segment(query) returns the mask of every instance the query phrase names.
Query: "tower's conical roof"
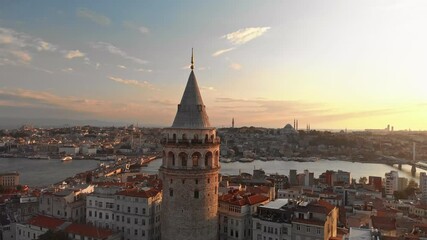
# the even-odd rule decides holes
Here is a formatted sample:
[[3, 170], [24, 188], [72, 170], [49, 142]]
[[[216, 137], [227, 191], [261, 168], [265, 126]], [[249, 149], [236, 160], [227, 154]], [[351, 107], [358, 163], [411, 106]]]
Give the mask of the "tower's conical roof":
[[193, 55], [192, 57], [191, 72], [182, 98], [180, 103], [173, 123], [171, 128], [190, 128], [197, 129], [210, 128], [209, 119], [204, 105], [193, 69]]

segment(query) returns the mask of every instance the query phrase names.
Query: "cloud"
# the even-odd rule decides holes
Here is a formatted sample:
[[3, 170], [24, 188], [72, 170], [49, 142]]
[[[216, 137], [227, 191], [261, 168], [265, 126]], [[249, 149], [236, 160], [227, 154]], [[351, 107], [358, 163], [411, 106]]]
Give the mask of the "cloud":
[[217, 90], [213, 87], [211, 86], [202, 86], [200, 87], [202, 90], [215, 91]]
[[236, 70], [240, 70], [242, 67], [243, 66], [237, 63], [231, 63], [229, 66], [230, 68]]
[[176, 106], [176, 103], [175, 103], [170, 100], [165, 100], [155, 99], [151, 99], [148, 101], [152, 104], [156, 104], [166, 106]]
[[117, 67], [123, 69], [127, 69], [127, 67], [123, 65], [117, 65]]
[[102, 50], [107, 51], [112, 54], [120, 56], [124, 58], [125, 59], [127, 59], [139, 64], [145, 64], [148, 62], [146, 61], [141, 59], [130, 55], [124, 51], [110, 43], [104, 42], [96, 42], [91, 44], [93, 48]]
[[52, 52], [57, 50], [56, 46], [40, 38], [31, 36], [31, 35], [24, 33], [15, 31], [15, 30], [7, 28], [0, 28], [0, 44], [2, 44], [9, 49], [30, 48], [35, 49], [39, 51], [50, 51]]
[[147, 27], [143, 26], [139, 26], [132, 22], [128, 21], [123, 21], [123, 26], [128, 29], [137, 31], [143, 34], [146, 34], [150, 32], [150, 31]]
[[30, 62], [32, 59], [31, 55], [29, 53], [22, 51], [12, 51], [11, 53], [18, 58], [21, 62], [26, 63]]
[[141, 82], [137, 80], [127, 79], [120, 78], [118, 77], [114, 77], [110, 76], [109, 79], [118, 83], [120, 83], [122, 84], [136, 86], [144, 88], [148, 88], [153, 89], [152, 84], [151, 84], [146, 81]]
[[149, 33], [149, 29], [148, 28], [144, 26], [141, 26], [137, 29], [142, 33]]
[[37, 43], [36, 47], [38, 51], [50, 51], [52, 52], [57, 50], [57, 47], [56, 46], [52, 44], [47, 42], [40, 39], [37, 39]]
[[106, 26], [110, 25], [111, 21], [108, 17], [105, 16], [90, 10], [85, 8], [82, 8], [77, 10], [76, 15], [81, 18], [87, 19], [91, 21], [100, 25]]
[[84, 57], [86, 54], [78, 50], [71, 50], [67, 52], [66, 53], [64, 57], [68, 59], [70, 59]]
[[73, 68], [70, 67], [68, 68], [61, 69], [61, 71], [69, 73], [74, 71]]
[[212, 56], [215, 57], [220, 56], [220, 55], [233, 50], [236, 48], [232, 47], [234, 48], [230, 48], [219, 50], [213, 53]]
[[28, 118], [42, 118], [47, 116], [55, 118], [75, 118], [80, 119], [88, 118], [95, 119], [122, 120], [133, 122], [137, 119], [145, 125], [153, 124], [157, 126], [166, 126], [170, 125], [170, 120], [175, 112], [171, 111], [172, 106], [159, 107], [160, 102], [147, 105], [148, 101], [143, 103], [126, 101], [122, 102], [118, 100], [103, 100], [72, 96], [62, 95], [57, 95], [53, 93], [45, 91], [37, 91], [25, 89], [16, 89], [0, 88], [0, 109], [3, 113], [7, 112], [9, 117], [14, 117], [18, 116]]
[[246, 28], [240, 29], [234, 32], [230, 33], [227, 34], [222, 37], [226, 39], [231, 43], [235, 45], [241, 45], [261, 36], [265, 33], [271, 28], [269, 27], [252, 27], [250, 28]]
[[149, 72], [149, 73], [153, 71], [151, 69], [137, 68], [139, 69], [135, 69], [135, 71], [140, 72]]

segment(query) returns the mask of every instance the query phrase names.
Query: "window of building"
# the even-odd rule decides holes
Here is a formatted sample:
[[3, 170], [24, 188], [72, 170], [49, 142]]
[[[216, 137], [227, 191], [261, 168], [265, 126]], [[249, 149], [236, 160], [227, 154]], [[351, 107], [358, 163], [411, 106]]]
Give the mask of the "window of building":
[[195, 184], [198, 184], [198, 179], [195, 179]]
[[127, 223], [130, 224], [130, 218], [128, 216], [127, 221]]
[[296, 228], [298, 231], [301, 230], [301, 226], [298, 224], [297, 223]]
[[99, 218], [102, 219], [102, 212], [99, 213]]
[[131, 207], [127, 207], [127, 212], [130, 213], [131, 211]]
[[107, 212], [105, 215], [105, 219], [109, 220], [107, 219], [109, 219], [109, 214]]
[[309, 232], [307, 233], [311, 232], [311, 228], [308, 226], [306, 226], [306, 232]]
[[283, 234], [287, 235], [288, 233], [288, 228], [284, 227], [282, 229], [282, 234]]
[[138, 230], [136, 228], [134, 231], [134, 235], [137, 236], [138, 234]]
[[138, 214], [138, 207], [135, 207], [135, 213]]
[[194, 198], [198, 199], [199, 197], [199, 192], [200, 191], [196, 190], [194, 192]]
[[134, 220], [134, 224], [138, 224], [138, 218], [135, 218]]
[[262, 226], [258, 221], [256, 224], [256, 229], [260, 230]]
[[88, 213], [89, 217], [92, 217], [92, 211], [89, 210]]
[[169, 194], [171, 198], [173, 195], [173, 189], [169, 189]]
[[146, 214], [146, 209], [144, 207], [142, 210], [142, 214]]

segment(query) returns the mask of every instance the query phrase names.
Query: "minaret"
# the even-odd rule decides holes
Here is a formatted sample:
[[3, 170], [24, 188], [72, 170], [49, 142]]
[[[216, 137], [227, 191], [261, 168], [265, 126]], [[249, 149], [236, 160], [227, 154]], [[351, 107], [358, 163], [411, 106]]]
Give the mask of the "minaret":
[[232, 118], [232, 128], [234, 128], [234, 124], [235, 124], [234, 118]]
[[172, 126], [163, 130], [163, 162], [159, 170], [163, 185], [163, 192], [161, 216], [161, 240], [197, 240], [201, 239], [218, 240], [218, 193], [219, 153], [220, 141], [215, 128], [211, 127], [202, 99], [194, 72], [194, 60], [192, 52], [191, 63], [191, 72], [174, 120]]

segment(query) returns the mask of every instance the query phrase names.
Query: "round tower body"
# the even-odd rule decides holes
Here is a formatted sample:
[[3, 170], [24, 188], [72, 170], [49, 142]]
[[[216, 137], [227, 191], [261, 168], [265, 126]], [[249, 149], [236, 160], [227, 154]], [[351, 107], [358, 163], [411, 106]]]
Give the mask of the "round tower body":
[[218, 240], [218, 217], [217, 215], [218, 207], [219, 151], [220, 141], [216, 134], [216, 129], [210, 129], [197, 130], [193, 129], [171, 129], [164, 129], [163, 145], [164, 144], [163, 161], [160, 171], [163, 184], [163, 193], [161, 217], [162, 221], [161, 230], [163, 240], [193, 240], [199, 239]]

